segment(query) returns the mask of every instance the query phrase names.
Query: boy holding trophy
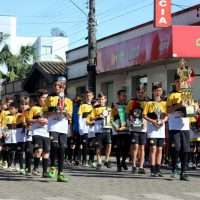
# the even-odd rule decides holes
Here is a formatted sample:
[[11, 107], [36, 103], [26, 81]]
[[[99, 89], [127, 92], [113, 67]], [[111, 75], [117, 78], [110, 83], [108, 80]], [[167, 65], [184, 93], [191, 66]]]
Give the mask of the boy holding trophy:
[[106, 149], [105, 153], [106, 159], [104, 163], [104, 167], [105, 166], [108, 168], [112, 167], [111, 166], [109, 159], [111, 151], [111, 146], [112, 142], [111, 137], [111, 131], [112, 127], [111, 122], [111, 108], [107, 106], [106, 107], [107, 101], [107, 97], [102, 93], [101, 92], [98, 96], [98, 105], [94, 106], [94, 111], [95, 127], [96, 141], [96, 145], [97, 165], [97, 170], [100, 170], [102, 166], [101, 153], [101, 151], [105, 144]]
[[145, 95], [145, 90], [143, 85], [140, 85], [136, 90], [136, 98], [129, 101], [127, 108], [128, 115], [129, 121], [129, 129], [131, 136], [131, 148], [132, 168], [132, 172], [135, 173], [137, 172], [136, 164], [139, 153], [139, 168], [138, 173], [141, 174], [145, 174], [145, 171], [143, 167], [144, 163], [145, 154], [146, 134], [147, 123], [145, 119], [143, 117], [143, 110], [145, 105], [147, 101], [147, 99]]
[[128, 168], [126, 164], [126, 159], [128, 155], [130, 143], [129, 139], [129, 133], [127, 121], [127, 115], [126, 111], [127, 103], [126, 101], [127, 99], [125, 90], [119, 90], [117, 94], [118, 100], [118, 102], [112, 106], [112, 117], [113, 137], [114, 142], [115, 140], [113, 147], [113, 149], [114, 147], [116, 152], [117, 166], [117, 171], [121, 173], [122, 167], [124, 170], [128, 170]]
[[179, 74], [181, 73], [175, 75], [175, 91], [171, 93], [168, 97], [167, 102], [168, 111], [169, 115], [169, 134], [171, 151], [172, 163], [172, 177], [176, 177], [176, 167], [178, 159], [180, 156], [181, 165], [181, 169], [180, 180], [187, 181], [188, 181], [188, 178], [185, 172], [187, 165], [188, 159], [188, 155], [190, 151], [190, 137], [189, 133], [190, 129], [190, 121], [188, 116], [187, 118], [185, 102], [184, 101], [187, 97], [184, 96], [184, 91], [182, 91], [182, 79]]
[[162, 100], [162, 92], [163, 92], [161, 83], [156, 83], [155, 85], [154, 83], [152, 90], [153, 94], [153, 98], [152, 101], [147, 102], [147, 103], [144, 108], [143, 114], [148, 123], [147, 126], [147, 133], [148, 143], [150, 147], [150, 152], [149, 156], [150, 158], [151, 174], [152, 178], [157, 176], [161, 177], [163, 176], [160, 170], [160, 167], [162, 159], [162, 151], [164, 143], [165, 137], [165, 124], [168, 119], [167, 112], [166, 102]]
[[66, 78], [64, 77], [58, 77], [54, 83], [53, 88], [53, 92], [52, 94], [48, 96], [47, 100], [48, 114], [48, 130], [50, 134], [51, 144], [51, 153], [50, 151], [51, 167], [49, 172], [49, 176], [54, 177], [56, 174], [56, 158], [58, 161], [58, 168], [57, 181], [60, 182], [65, 182], [67, 181], [64, 176], [63, 170], [64, 166], [64, 158], [65, 150], [67, 143], [67, 135], [69, 131], [69, 123], [71, 120], [73, 105], [72, 101], [68, 98], [65, 95], [66, 82]]

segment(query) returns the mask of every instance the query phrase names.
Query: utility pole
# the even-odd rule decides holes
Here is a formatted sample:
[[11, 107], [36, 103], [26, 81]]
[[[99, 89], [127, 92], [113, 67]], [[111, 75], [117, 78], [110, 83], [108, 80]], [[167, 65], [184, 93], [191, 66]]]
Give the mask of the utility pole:
[[95, 10], [95, 0], [89, 0], [89, 6], [88, 23], [88, 63], [87, 67], [88, 75], [88, 89], [94, 92], [94, 95], [96, 95], [96, 62], [97, 50], [96, 33], [96, 27]]

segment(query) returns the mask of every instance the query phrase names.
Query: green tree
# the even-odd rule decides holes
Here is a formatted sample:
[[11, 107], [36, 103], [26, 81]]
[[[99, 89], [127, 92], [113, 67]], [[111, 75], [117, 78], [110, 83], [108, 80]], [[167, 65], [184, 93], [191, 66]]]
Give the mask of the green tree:
[[8, 73], [5, 75], [1, 73], [0, 76], [7, 79], [7, 81], [12, 81], [25, 78], [30, 71], [31, 69], [31, 61], [33, 61], [34, 55], [34, 51], [32, 47], [30, 46], [23, 46], [21, 47], [19, 55], [13, 55], [10, 51], [8, 45], [5, 45], [0, 52], [0, 64], [4, 64], [6, 65], [8, 69]]

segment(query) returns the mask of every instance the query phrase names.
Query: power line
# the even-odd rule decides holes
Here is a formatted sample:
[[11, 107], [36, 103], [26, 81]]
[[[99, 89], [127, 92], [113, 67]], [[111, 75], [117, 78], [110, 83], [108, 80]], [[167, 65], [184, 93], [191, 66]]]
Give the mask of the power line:
[[[113, 9], [118, 7], [121, 9], [122, 8], [120, 4], [120, 7], [119, 6], [118, 4], [114, 6], [113, 7], [101, 12], [98, 14], [97, 15], [98, 17], [102, 16], [100, 17], [104, 16], [102, 17], [106, 16], [110, 16], [109, 15], [111, 12], [110, 11], [114, 10], [115, 11], [118, 9]], [[146, 2], [144, 1], [150, 1], [148, 0], [144, 0], [141, 2], [141, 0], [136, 2], [132, 2], [132, 3], [127, 5], [126, 8], [123, 8], [123, 12], [125, 9], [126, 11], [128, 7], [129, 10], [131, 5], [132, 6], [134, 3], [134, 6], [139, 4], [142, 3]], [[106, 13], [110, 13], [107, 15], [105, 15]]]
[[43, 25], [48, 24], [46, 25], [51, 24], [71, 24], [76, 23], [83, 22], [83, 20], [77, 21], [79, 20], [75, 21], [59, 21], [45, 22], [19, 22], [19, 25]]
[[88, 15], [83, 9], [72, 0], [69, 0], [79, 11], [87, 17]]
[[100, 25], [114, 20], [121, 17], [125, 16], [135, 11], [137, 12], [138, 11], [142, 11], [140, 10], [153, 5], [153, 3], [149, 3], [151, 4], [147, 4], [143, 6], [136, 8], [130, 10], [122, 14], [118, 15], [117, 15], [106, 20], [102, 21], [102, 23], [100, 23]]

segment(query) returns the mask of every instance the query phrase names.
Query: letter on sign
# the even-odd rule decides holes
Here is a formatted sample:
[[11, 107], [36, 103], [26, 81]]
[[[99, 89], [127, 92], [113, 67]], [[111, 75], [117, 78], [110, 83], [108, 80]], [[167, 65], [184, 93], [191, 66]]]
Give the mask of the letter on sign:
[[171, 26], [172, 19], [171, 14], [171, 0], [154, 0], [154, 26], [157, 27], [167, 27]]

